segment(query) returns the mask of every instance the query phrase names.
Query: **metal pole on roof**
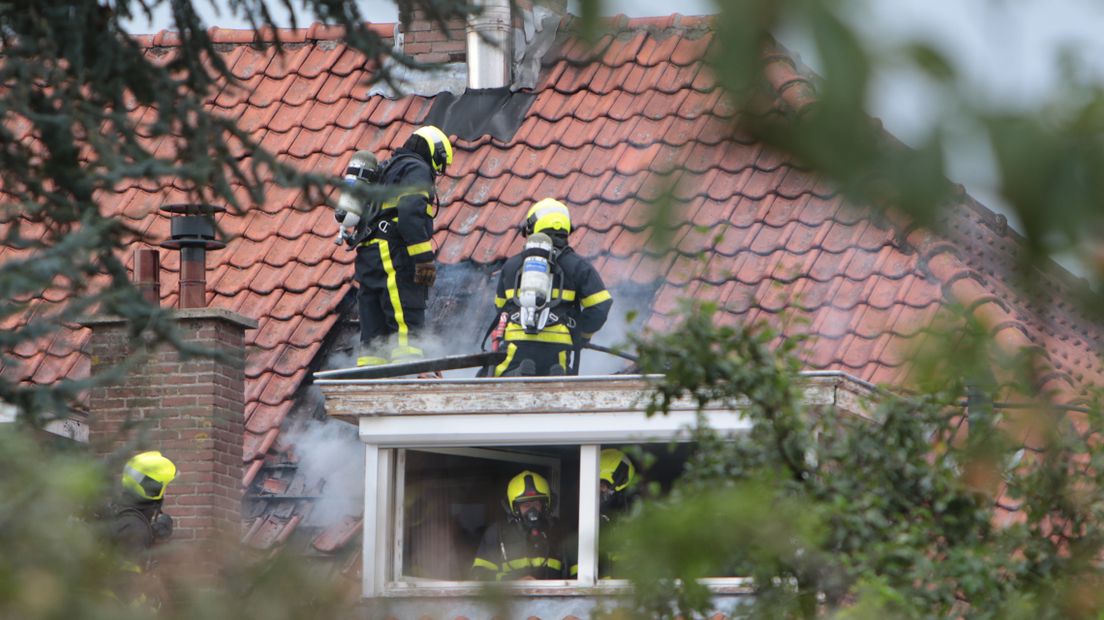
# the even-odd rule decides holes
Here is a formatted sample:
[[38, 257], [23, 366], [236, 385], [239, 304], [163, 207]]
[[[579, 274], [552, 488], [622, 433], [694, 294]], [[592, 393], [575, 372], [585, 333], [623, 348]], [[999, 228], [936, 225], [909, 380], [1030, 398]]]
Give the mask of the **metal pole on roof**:
[[160, 299], [159, 256], [158, 250], [146, 248], [136, 249], [134, 254], [133, 273], [133, 282], [145, 300], [152, 305], [159, 305]]
[[473, 7], [476, 13], [468, 17], [466, 50], [468, 70], [468, 88], [473, 89], [501, 88], [510, 84], [511, 76], [512, 50], [511, 52], [512, 28], [510, 0], [473, 0]]
[[198, 308], [206, 306], [206, 267], [205, 262], [206, 252], [224, 248], [226, 243], [216, 239], [214, 216], [225, 211], [223, 207], [205, 204], [178, 204], [162, 206], [161, 210], [172, 215], [170, 222], [171, 231], [170, 239], [161, 243], [161, 247], [180, 251], [180, 286], [178, 304], [178, 308]]

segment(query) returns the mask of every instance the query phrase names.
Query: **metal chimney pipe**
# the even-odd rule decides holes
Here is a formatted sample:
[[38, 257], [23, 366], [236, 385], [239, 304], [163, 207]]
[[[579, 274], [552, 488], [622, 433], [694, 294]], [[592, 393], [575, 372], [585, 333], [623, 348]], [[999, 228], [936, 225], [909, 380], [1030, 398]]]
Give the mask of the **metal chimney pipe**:
[[467, 26], [467, 41], [466, 50], [468, 70], [468, 88], [475, 89], [499, 88], [509, 85], [511, 81], [512, 44], [512, 28], [510, 0], [473, 0], [473, 7], [477, 9], [479, 14], [469, 16]]
[[159, 250], [144, 248], [135, 250], [132, 278], [135, 285], [145, 300], [152, 305], [159, 305], [160, 300], [159, 257]]
[[225, 247], [225, 243], [215, 238], [214, 215], [224, 212], [226, 208], [204, 204], [179, 204], [162, 206], [161, 210], [174, 215], [170, 220], [171, 230], [171, 239], [161, 243], [161, 247], [180, 250], [180, 284], [178, 308], [197, 308], [206, 306], [205, 256], [208, 250], [216, 250]]

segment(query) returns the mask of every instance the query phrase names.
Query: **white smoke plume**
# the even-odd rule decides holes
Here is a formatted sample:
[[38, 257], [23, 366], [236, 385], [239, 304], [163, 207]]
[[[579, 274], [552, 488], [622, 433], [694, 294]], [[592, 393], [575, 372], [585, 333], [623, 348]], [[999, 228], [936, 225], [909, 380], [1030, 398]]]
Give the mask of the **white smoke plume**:
[[323, 527], [333, 525], [347, 515], [361, 515], [363, 507], [364, 473], [364, 446], [359, 440], [356, 427], [347, 423], [329, 419], [312, 419], [287, 431], [287, 439], [298, 459], [298, 472], [305, 480], [306, 493], [314, 492], [319, 495], [307, 520], [307, 524]]

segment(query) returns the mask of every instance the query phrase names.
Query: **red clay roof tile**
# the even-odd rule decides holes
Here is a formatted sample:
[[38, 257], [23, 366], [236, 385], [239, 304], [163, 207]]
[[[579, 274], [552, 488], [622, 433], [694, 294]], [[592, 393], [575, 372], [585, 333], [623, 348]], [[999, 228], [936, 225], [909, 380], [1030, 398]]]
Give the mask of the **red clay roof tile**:
[[[495, 262], [518, 250], [522, 242], [515, 227], [528, 205], [544, 196], [556, 196], [573, 206], [576, 250], [593, 259], [608, 286], [657, 287], [647, 325], [666, 330], [682, 296], [692, 295], [722, 303], [721, 323], [762, 319], [780, 324], [783, 312], [808, 318], [809, 325], [785, 324], [786, 334], [812, 333], [805, 362], [811, 367], [844, 369], [872, 382], [903, 380], [909, 373], [908, 347], [950, 299], [973, 309], [1009, 347], [1041, 343], [1055, 353], [1056, 367], [1098, 382], [1104, 373], [1099, 357], [1100, 329], [1064, 307], [1042, 317], [1000, 278], [981, 274], [1007, 274], [1018, 241], [986, 224], [984, 209], [968, 201], [951, 227], [980, 239], [963, 258], [942, 250], [943, 236], [914, 232], [903, 241], [903, 225], [877, 221], [848, 206], [834, 188], [739, 131], [733, 103], [716, 86], [702, 60], [712, 40], [710, 21], [685, 18], [625, 21], [623, 34], [605, 36], [593, 50], [564, 33], [544, 63], [533, 104], [512, 140], [456, 141], [456, 161], [438, 185], [444, 204], [434, 237], [442, 263]], [[210, 296], [215, 304], [258, 318], [259, 328], [247, 332], [245, 461], [247, 486], [259, 475], [265, 454], [272, 450], [307, 368], [336, 321], [335, 310], [349, 290], [354, 254], [331, 243], [336, 228], [326, 209], [304, 204], [299, 189], [271, 188], [264, 203], [218, 218], [230, 245], [208, 255]], [[210, 104], [278, 156], [311, 172], [336, 175], [352, 152], [365, 147], [386, 156], [426, 114], [433, 99], [413, 96], [394, 100], [368, 95], [366, 61], [321, 26], [283, 34], [298, 42], [280, 59], [269, 46], [254, 48], [240, 31], [212, 30], [242, 88], [224, 85], [211, 94]], [[19, 346], [3, 374], [35, 382], [88, 373], [88, 359], [77, 352], [88, 336], [83, 330], [45, 342]], [[152, 211], [168, 200], [185, 201], [179, 188], [121, 181], [117, 194], [98, 195], [105, 212], [120, 215], [156, 238], [168, 235], [167, 217]], [[676, 183], [677, 216], [672, 233], [686, 255], [656, 255], [649, 245], [649, 204]], [[291, 531], [291, 521], [265, 518], [248, 531], [246, 541], [263, 549]], [[788, 64], [769, 66], [792, 106], [809, 91]], [[162, 252], [162, 302], [175, 301], [179, 257]], [[154, 138], [149, 145], [160, 153], [172, 152], [172, 138]], [[172, 36], [160, 33], [148, 42], [172, 45]], [[135, 109], [133, 116], [151, 122], [152, 111]], [[59, 301], [64, 293], [50, 290], [45, 298]], [[173, 55], [157, 50], [159, 63]], [[704, 249], [700, 263], [689, 254]]]

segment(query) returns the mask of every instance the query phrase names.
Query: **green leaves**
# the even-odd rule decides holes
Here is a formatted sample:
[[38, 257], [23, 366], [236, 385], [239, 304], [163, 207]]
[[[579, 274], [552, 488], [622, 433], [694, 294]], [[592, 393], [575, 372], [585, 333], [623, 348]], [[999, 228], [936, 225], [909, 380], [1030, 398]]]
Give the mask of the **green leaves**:
[[[683, 323], [669, 334], [650, 335], [638, 343], [643, 370], [667, 375], [652, 394], [651, 411], [662, 416], [673, 400], [689, 396], [701, 407], [723, 404], [749, 419], [753, 429], [739, 437], [720, 437], [699, 423], [694, 433], [696, 449], [670, 495], [641, 502], [632, 518], [614, 524], [618, 553], [635, 588], [629, 612], [640, 618], [707, 617], [714, 608], [714, 598], [696, 579], [719, 575], [747, 578], [755, 596], [733, 611], [734, 617], [920, 617], [973, 618], [1093, 616], [1104, 608], [1104, 600], [1086, 586], [1102, 578], [1096, 560], [1104, 550], [1104, 536], [1098, 534], [1104, 507], [1104, 477], [1087, 463], [1104, 463], [1104, 451], [1088, 432], [1098, 432], [1101, 418], [1097, 406], [1071, 424], [1067, 413], [1054, 410], [1038, 455], [1024, 457], [1022, 426], [1012, 423], [1016, 409], [984, 398], [994, 386], [969, 365], [974, 382], [968, 412], [961, 382], [943, 380], [943, 390], [900, 396], [883, 392], [872, 395], [867, 417], [856, 417], [827, 408], [812, 410], [802, 400], [793, 343], [778, 344], [774, 332], [760, 326], [718, 326], [712, 306], [687, 307]], [[966, 346], [964, 357], [989, 358]], [[977, 348], [987, 343], [977, 331]]]

